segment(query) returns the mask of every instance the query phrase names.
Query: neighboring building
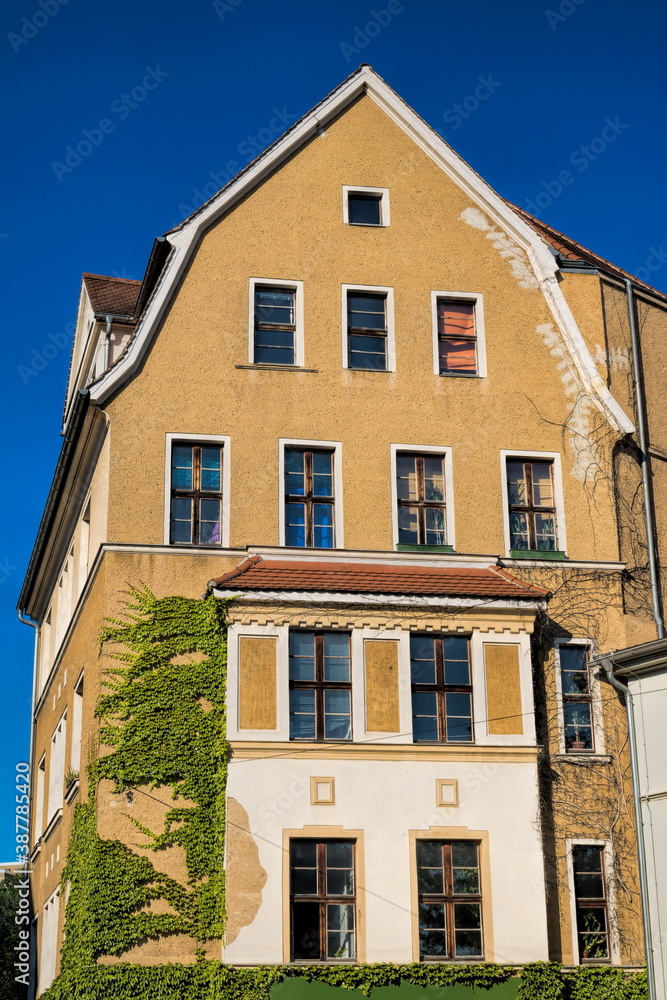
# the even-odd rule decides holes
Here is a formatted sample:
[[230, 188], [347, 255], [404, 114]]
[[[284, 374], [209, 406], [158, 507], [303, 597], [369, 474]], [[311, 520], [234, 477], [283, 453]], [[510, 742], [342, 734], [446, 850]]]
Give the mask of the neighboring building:
[[[85, 766], [97, 747], [96, 707], [111, 658], [97, 643], [105, 618], [117, 616], [127, 585], [146, 585], [158, 596], [212, 593], [229, 601], [227, 733], [232, 750], [227, 789], [227, 932], [205, 952], [235, 966], [298, 962], [553, 961], [641, 966], [643, 947], [624, 713], [614, 692], [587, 668], [590, 655], [655, 637], [638, 466], [625, 274], [504, 201], [374, 73], [364, 65], [195, 214], [155, 244], [143, 283], [84, 274], [64, 416], [65, 442], [20, 599], [20, 609], [39, 625], [34, 705], [33, 884], [41, 992], [56, 975], [65, 908], [59, 887], [76, 804], [90, 792]], [[658, 521], [667, 516], [667, 420], [658, 386], [667, 298], [635, 280], [646, 378]], [[97, 799], [99, 835], [142, 853], [141, 827], [160, 828], [163, 806], [102, 784]], [[180, 933], [136, 945], [120, 955], [100, 947], [100, 962], [194, 962], [200, 942]], [[168, 873], [184, 882], [184, 868], [172, 851]]]

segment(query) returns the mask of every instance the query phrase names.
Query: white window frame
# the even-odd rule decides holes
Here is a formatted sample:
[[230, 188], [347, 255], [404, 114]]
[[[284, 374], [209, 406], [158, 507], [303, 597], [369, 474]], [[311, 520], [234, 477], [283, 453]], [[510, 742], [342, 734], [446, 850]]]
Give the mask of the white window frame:
[[65, 756], [67, 732], [67, 710], [61, 717], [51, 737], [49, 748], [48, 803], [46, 817], [47, 826], [62, 806], [64, 798]]
[[[516, 458], [521, 460], [546, 461], [552, 462], [557, 526], [557, 551], [563, 552], [568, 555], [563, 494], [561, 458], [560, 452], [551, 452], [531, 451], [516, 449], [502, 449], [500, 454], [502, 502], [504, 537], [506, 557], [511, 558], [510, 530], [506, 464], [508, 459]], [[541, 556], [540, 552], [536, 550], [526, 550], [526, 559], [540, 560]]]
[[600, 684], [593, 675], [589, 662], [588, 670], [591, 701], [591, 719], [593, 730], [594, 749], [590, 751], [567, 751], [565, 744], [564, 703], [563, 697], [560, 658], [560, 647], [569, 645], [581, 647], [586, 647], [590, 658], [594, 652], [594, 645], [591, 639], [574, 637], [568, 638], [557, 636], [554, 640], [554, 657], [555, 679], [557, 698], [557, 718], [559, 753], [569, 756], [575, 756], [579, 753], [587, 758], [594, 759], [605, 754]]
[[164, 498], [164, 544], [176, 549], [183, 548], [187, 546], [170, 543], [171, 468], [172, 447], [175, 442], [183, 442], [189, 444], [216, 444], [222, 446], [222, 500], [221, 539], [219, 545], [210, 546], [188, 545], [191, 549], [204, 548], [213, 552], [219, 548], [229, 548], [230, 514], [231, 456], [231, 437], [224, 435], [212, 435], [168, 432], [165, 437]]
[[[389, 227], [390, 223], [389, 192], [388, 188], [347, 185], [342, 185], [343, 205], [343, 223], [350, 225], [377, 229]], [[349, 194], [358, 194], [366, 196], [379, 196], [380, 200], [380, 224], [376, 226], [359, 223], [353, 223], [349, 221], [349, 207], [348, 198]]]
[[[483, 295], [479, 293], [454, 291], [431, 291], [431, 304], [434, 374], [444, 378], [456, 377], [471, 378], [483, 378], [487, 376], [486, 348]], [[473, 302], [475, 306], [475, 321], [477, 369], [475, 376], [463, 373], [441, 373], [439, 363], [438, 330], [437, 307], [439, 298], [454, 302]]]
[[46, 754], [44, 753], [38, 763], [36, 785], [35, 789], [34, 820], [34, 828], [31, 839], [34, 847], [41, 838], [44, 828], [44, 810], [45, 790], [46, 768]]
[[82, 732], [84, 679], [84, 672], [81, 672], [74, 686], [73, 693], [72, 720], [71, 742], [70, 753], [70, 769], [74, 771], [80, 772], [81, 764]]
[[300, 552], [332, 552], [344, 548], [344, 525], [342, 499], [343, 495], [342, 452], [342, 442], [331, 441], [279, 438], [279, 512], [279, 545], [285, 548], [285, 486], [284, 482], [285, 472], [285, 464], [284, 459], [285, 449], [293, 447], [314, 450], [330, 450], [334, 452], [334, 536], [335, 546], [331, 549], [315, 549], [311, 547], [298, 548]]
[[[418, 454], [431, 454], [440, 456], [444, 458], [445, 483], [445, 507], [446, 545], [451, 545], [455, 551], [455, 525], [452, 448], [443, 446], [398, 444], [390, 444], [391, 468], [392, 529], [394, 551], [399, 543], [398, 500], [396, 479], [397, 455], [401, 453]], [[428, 547], [424, 547], [424, 552], [427, 552]]]
[[[289, 631], [287, 626], [247, 624], [233, 624], [229, 626], [227, 647], [228, 657], [227, 677], [228, 689], [227, 703], [228, 707], [228, 740], [254, 740], [268, 742], [289, 741], [289, 698], [288, 687]], [[239, 690], [240, 652], [240, 640], [244, 637], [271, 637], [276, 639], [276, 730], [252, 730], [240, 728], [239, 712], [240, 708]]]
[[[341, 284], [342, 328], [342, 350], [343, 368], [347, 370], [369, 374], [385, 374], [396, 371], [395, 331], [394, 324], [394, 290], [392, 286], [382, 286], [351, 284]], [[384, 294], [386, 299], [387, 349], [387, 366], [386, 370], [362, 369], [353, 369], [349, 367], [348, 350], [348, 311], [347, 304], [348, 292], [355, 292], [373, 294]]]
[[[259, 368], [266, 368], [279, 367], [292, 368], [305, 367], [304, 306], [303, 280], [250, 277], [249, 282], [248, 339], [248, 363]], [[255, 299], [255, 291], [257, 287], [283, 288], [295, 291], [295, 365], [284, 365], [257, 363], [254, 359]]]
[[582, 963], [579, 958], [579, 950], [576, 915], [576, 897], [574, 879], [572, 848], [579, 846], [594, 846], [603, 848], [608, 928], [609, 956], [608, 960], [602, 964], [615, 966], [620, 964], [620, 944], [618, 930], [616, 898], [613, 880], [609, 877], [609, 873], [613, 871], [613, 852], [611, 843], [600, 839], [594, 839], [582, 837], [566, 838], [566, 857], [568, 884], [570, 903], [570, 917], [572, 944], [572, 953], [573, 965], [584, 967], [592, 963]]
[[39, 952], [40, 956], [39, 973], [37, 991], [38, 995], [44, 992], [52, 983], [56, 976], [58, 952], [59, 892], [57, 889], [44, 905]]

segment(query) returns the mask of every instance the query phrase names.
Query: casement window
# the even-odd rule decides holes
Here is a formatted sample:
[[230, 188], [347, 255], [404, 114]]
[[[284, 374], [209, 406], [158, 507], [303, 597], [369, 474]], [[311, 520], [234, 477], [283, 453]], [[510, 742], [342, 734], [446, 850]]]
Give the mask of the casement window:
[[447, 545], [446, 524], [445, 469], [445, 455], [429, 454], [422, 455], [397, 452], [396, 457], [396, 484], [398, 528], [398, 545], [415, 545], [442, 546]]
[[223, 451], [221, 445], [173, 441], [171, 454], [170, 544], [221, 545], [222, 491], [222, 473]]
[[290, 740], [320, 740], [327, 741], [350, 740], [352, 736], [351, 723], [350, 637], [347, 633], [319, 631], [291, 630], [289, 638], [289, 672]]
[[476, 315], [476, 301], [459, 301], [438, 297], [436, 305], [439, 372], [442, 375], [478, 375]]
[[44, 808], [46, 765], [46, 755], [43, 755], [38, 764], [34, 810], [34, 829], [32, 835], [32, 841], [33, 845], [37, 843], [41, 837], [44, 826]]
[[78, 773], [80, 769], [81, 757], [82, 717], [83, 703], [84, 677], [82, 673], [75, 686], [73, 700], [72, 723], [71, 751], [70, 756], [70, 770]]
[[254, 342], [253, 363], [260, 364], [296, 365], [296, 290], [292, 288], [284, 288], [271, 286], [255, 285], [254, 292]]
[[286, 546], [325, 548], [333, 548], [335, 544], [334, 519], [334, 452], [330, 450], [320, 450], [286, 447], [284, 454], [284, 500], [285, 542]]
[[412, 698], [413, 738], [415, 742], [473, 743], [472, 698], [472, 681], [468, 638], [460, 636], [440, 636], [410, 635]]
[[594, 731], [592, 697], [588, 659], [588, 650], [587, 646], [561, 643], [558, 647], [558, 655], [562, 704], [565, 748], [567, 752], [594, 751]]
[[64, 714], [51, 738], [49, 761], [49, 786], [48, 795], [47, 826], [56, 812], [63, 806], [64, 790], [65, 758], [66, 724], [66, 714]]
[[41, 939], [39, 951], [39, 974], [37, 987], [40, 994], [48, 988], [55, 978], [57, 968], [58, 948], [59, 890], [44, 905], [42, 918]]
[[387, 294], [347, 289], [347, 368], [363, 370], [388, 371], [388, 343]]
[[353, 187], [343, 186], [343, 216], [344, 222], [351, 225], [364, 226], [385, 227], [389, 225], [389, 190], [385, 188]]
[[580, 962], [597, 962], [610, 960], [607, 895], [605, 886], [604, 847], [594, 845], [574, 845], [572, 849], [572, 865], [573, 869], [577, 935]]
[[519, 458], [507, 458], [506, 465], [507, 497], [509, 518], [510, 550], [555, 551], [559, 548], [558, 541], [556, 499], [554, 477], [554, 464], [552, 460], [534, 460]]
[[419, 839], [417, 843], [417, 859], [420, 959], [424, 961], [433, 960], [483, 958], [482, 900], [480, 879], [479, 842], [468, 840], [443, 841]]
[[356, 958], [355, 902], [356, 898], [355, 873], [355, 842], [350, 840], [329, 840], [321, 841], [292, 839], [290, 843], [291, 961], [350, 961]]

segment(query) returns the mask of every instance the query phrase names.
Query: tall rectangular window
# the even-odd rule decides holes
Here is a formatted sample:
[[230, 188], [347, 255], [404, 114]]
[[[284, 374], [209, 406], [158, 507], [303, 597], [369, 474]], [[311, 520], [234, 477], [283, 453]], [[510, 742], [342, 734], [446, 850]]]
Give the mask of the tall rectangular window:
[[437, 303], [437, 325], [439, 368], [440, 374], [467, 375], [478, 375], [477, 350], [477, 337], [475, 321], [475, 302], [454, 301], [438, 298]]
[[472, 700], [472, 684], [468, 638], [459, 636], [438, 636], [412, 635], [410, 641], [412, 696], [413, 738], [415, 742], [428, 742], [473, 743]]
[[38, 990], [41, 995], [52, 983], [56, 974], [58, 958], [58, 928], [59, 906], [59, 892], [57, 891], [44, 906], [43, 911], [40, 948], [39, 949], [39, 967]]
[[352, 961], [356, 956], [355, 902], [356, 898], [355, 875], [355, 842], [350, 840], [290, 840], [291, 957], [292, 961]]
[[71, 755], [70, 760], [70, 770], [74, 772], [79, 772], [81, 761], [82, 715], [83, 705], [84, 678], [82, 674], [74, 689], [72, 720]]
[[325, 548], [333, 548], [335, 543], [334, 526], [334, 451], [312, 450], [300, 448], [286, 448], [284, 453], [285, 529], [285, 542], [286, 546]]
[[468, 840], [450, 841], [421, 840], [417, 840], [417, 858], [420, 960], [440, 960], [450, 958], [483, 958], [482, 901], [478, 842]]
[[222, 479], [222, 447], [213, 445], [182, 443], [172, 444], [171, 473], [170, 544], [219, 545], [221, 541]]
[[566, 644], [559, 644], [558, 651], [563, 709], [565, 747], [567, 752], [576, 752], [594, 749], [594, 743], [592, 709], [592, 699], [588, 661], [588, 647]]
[[51, 739], [49, 761], [49, 780], [47, 825], [63, 804], [64, 790], [66, 722], [66, 715], [63, 715]]
[[552, 461], [511, 459], [507, 459], [507, 492], [510, 534], [510, 549], [515, 550], [553, 551], [558, 549], [554, 480]]
[[572, 848], [578, 946], [580, 962], [598, 962], [610, 959], [608, 927], [608, 914], [605, 884], [604, 859], [604, 851], [602, 846], [577, 845]]
[[351, 728], [351, 700], [350, 639], [348, 634], [336, 632], [314, 632], [294, 630], [290, 632], [289, 668], [290, 708], [290, 739], [311, 740], [350, 740], [352, 735]]
[[354, 369], [386, 371], [388, 369], [387, 360], [387, 295], [348, 290], [347, 299], [348, 367]]
[[34, 809], [34, 827], [31, 838], [32, 844], [36, 844], [41, 837], [44, 825], [44, 808], [45, 786], [46, 764], [46, 755], [43, 755], [38, 765]]
[[445, 471], [444, 456], [435, 455], [421, 455], [398, 453], [396, 457], [396, 475], [398, 510], [398, 544], [407, 544], [439, 546], [446, 544]]
[[254, 292], [254, 363], [261, 364], [295, 365], [296, 361], [295, 353], [296, 323], [296, 290], [290, 288], [268, 287], [256, 284]]

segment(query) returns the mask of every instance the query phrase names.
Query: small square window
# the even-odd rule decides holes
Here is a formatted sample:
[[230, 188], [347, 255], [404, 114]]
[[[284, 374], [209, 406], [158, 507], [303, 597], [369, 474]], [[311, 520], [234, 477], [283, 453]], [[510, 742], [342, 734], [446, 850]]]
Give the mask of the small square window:
[[373, 195], [369, 196], [351, 192], [348, 196], [348, 222], [351, 224], [373, 226], [380, 226], [382, 223], [381, 212], [381, 196], [377, 196]]

